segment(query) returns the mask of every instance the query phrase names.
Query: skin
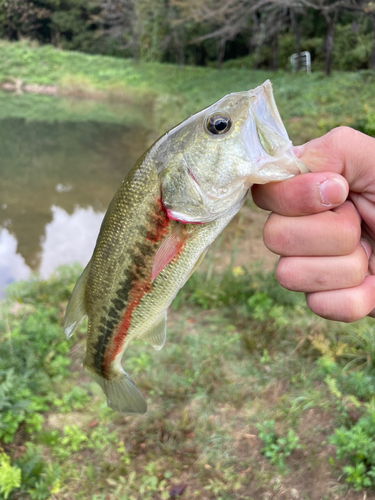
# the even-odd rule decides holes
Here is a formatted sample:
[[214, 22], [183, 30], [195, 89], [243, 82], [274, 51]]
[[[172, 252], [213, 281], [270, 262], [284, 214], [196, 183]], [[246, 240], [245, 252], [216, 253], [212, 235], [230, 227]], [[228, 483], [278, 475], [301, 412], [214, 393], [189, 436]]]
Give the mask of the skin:
[[276, 278], [283, 287], [295, 291], [305, 292], [307, 305], [315, 313], [321, 317], [337, 321], [352, 322], [369, 315], [375, 318], [375, 139], [347, 127], [340, 127], [306, 144], [295, 148], [295, 152], [311, 172], [279, 183], [252, 186], [254, 202], [261, 208], [272, 211], [264, 228], [263, 236], [266, 246], [280, 257], [276, 270]]

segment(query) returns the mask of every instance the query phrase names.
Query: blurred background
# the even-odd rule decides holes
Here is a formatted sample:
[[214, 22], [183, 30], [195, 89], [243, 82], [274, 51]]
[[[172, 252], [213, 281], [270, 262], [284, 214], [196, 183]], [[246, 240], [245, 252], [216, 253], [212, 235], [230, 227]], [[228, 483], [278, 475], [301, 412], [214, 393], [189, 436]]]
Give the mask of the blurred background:
[[264, 248], [261, 231], [268, 215], [248, 202], [213, 246], [200, 269], [177, 296], [169, 313], [167, 344], [160, 353], [140, 341], [134, 342], [124, 358], [124, 366], [148, 400], [149, 412], [143, 417], [124, 417], [108, 409], [100, 389], [82, 371], [85, 342], [85, 324], [69, 342], [64, 340], [62, 321], [67, 302], [82, 268], [89, 261], [106, 207], [132, 165], [157, 138], [179, 122], [228, 93], [250, 89], [270, 78], [282, 119], [294, 144], [301, 144], [343, 124], [375, 137], [375, 1], [355, 0], [3, 0], [0, 9], [0, 499], [155, 500], [173, 498], [281, 500], [375, 499], [375, 345], [373, 320], [367, 318], [351, 326], [322, 320], [308, 312], [303, 296], [282, 290], [273, 278], [276, 256]]

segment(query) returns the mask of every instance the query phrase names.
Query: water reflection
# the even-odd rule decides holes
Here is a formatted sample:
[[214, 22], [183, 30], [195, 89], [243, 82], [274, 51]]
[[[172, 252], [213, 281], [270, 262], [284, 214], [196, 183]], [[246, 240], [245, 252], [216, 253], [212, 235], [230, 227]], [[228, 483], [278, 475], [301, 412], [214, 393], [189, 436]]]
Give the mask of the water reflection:
[[14, 280], [21, 280], [26, 278], [30, 272], [30, 268], [25, 263], [23, 257], [16, 253], [17, 245], [17, 241], [15, 237], [9, 233], [8, 229], [1, 229], [0, 232], [0, 296], [2, 295], [6, 286]]
[[112, 197], [131, 167], [156, 137], [147, 120], [144, 127], [138, 121], [131, 125], [128, 118], [125, 125], [91, 121], [71, 122], [56, 122], [30, 121], [20, 118], [0, 118], [0, 289], [11, 281], [25, 278], [30, 270], [37, 270], [46, 278], [58, 265], [75, 261], [85, 264], [90, 257], [103, 215]]
[[64, 209], [54, 206], [51, 208], [54, 219], [45, 227], [45, 238], [42, 244], [42, 254], [39, 270], [42, 277], [47, 278], [59, 265], [71, 263], [73, 261], [85, 265], [92, 253], [104, 214], [104, 212], [96, 213], [91, 207], [86, 209], [77, 207], [71, 216]]

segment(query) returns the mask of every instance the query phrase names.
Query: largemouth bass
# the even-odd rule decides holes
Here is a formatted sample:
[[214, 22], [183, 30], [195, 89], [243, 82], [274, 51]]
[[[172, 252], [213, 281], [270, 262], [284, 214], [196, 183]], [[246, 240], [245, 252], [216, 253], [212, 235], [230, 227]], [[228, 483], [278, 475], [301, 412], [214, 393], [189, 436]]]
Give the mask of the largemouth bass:
[[161, 349], [165, 343], [167, 310], [177, 293], [200, 263], [214, 240], [240, 209], [252, 184], [283, 180], [307, 170], [293, 153], [292, 146], [275, 104], [271, 82], [267, 82], [253, 90], [230, 94], [184, 121], [156, 141], [134, 166], [115, 195], [104, 218], [92, 258], [77, 283], [68, 305], [64, 323], [66, 337], [70, 337], [84, 317], [88, 316], [87, 348], [84, 366], [103, 389], [110, 407], [123, 413], [145, 413], [147, 408], [146, 402], [132, 380], [122, 369], [121, 360], [132, 339], [145, 339], [156, 349]]

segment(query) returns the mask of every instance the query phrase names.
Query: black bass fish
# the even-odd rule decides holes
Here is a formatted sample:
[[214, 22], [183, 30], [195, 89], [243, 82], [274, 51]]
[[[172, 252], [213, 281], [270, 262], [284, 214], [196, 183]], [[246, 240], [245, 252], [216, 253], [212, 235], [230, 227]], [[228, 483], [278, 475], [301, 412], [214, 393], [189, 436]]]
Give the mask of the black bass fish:
[[103, 221], [92, 258], [77, 283], [69, 302], [64, 322], [65, 336], [70, 337], [84, 317], [88, 316], [87, 349], [84, 365], [106, 394], [108, 404], [112, 409], [126, 413], [144, 413], [147, 409], [146, 402], [132, 380], [122, 369], [121, 360], [131, 340], [140, 338], [147, 341], [157, 350], [165, 344], [167, 309], [178, 292], [202, 260], [211, 244], [240, 209], [252, 184], [283, 180], [305, 171], [305, 167], [293, 153], [292, 146], [275, 104], [271, 82], [267, 82], [253, 90], [230, 94], [184, 121], [157, 140], [133, 167], [112, 200]]

